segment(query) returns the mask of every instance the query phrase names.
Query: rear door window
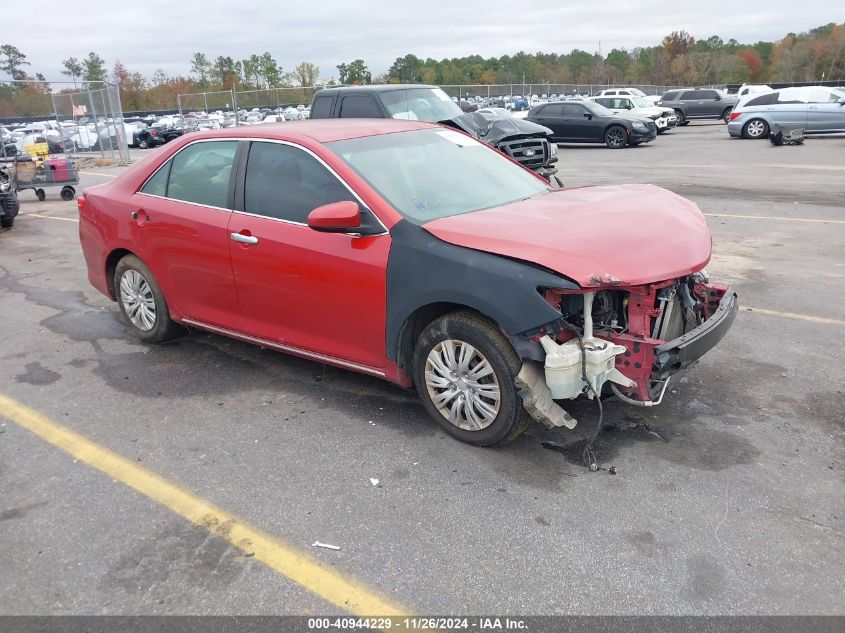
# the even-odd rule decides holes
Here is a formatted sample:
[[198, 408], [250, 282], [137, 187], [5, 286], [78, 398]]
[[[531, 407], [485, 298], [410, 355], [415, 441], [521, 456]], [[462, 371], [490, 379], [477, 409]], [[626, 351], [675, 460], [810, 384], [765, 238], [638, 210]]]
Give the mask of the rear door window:
[[561, 104], [550, 104], [538, 108], [538, 116], [546, 118], [556, 118], [561, 116], [563, 107]]
[[340, 118], [384, 118], [374, 98], [369, 95], [349, 95], [344, 97], [341, 103]]
[[[211, 141], [194, 143], [184, 148], [172, 158], [166, 194], [168, 198], [221, 208], [228, 208], [228, 201], [232, 168], [237, 147], [239, 141]], [[146, 184], [151, 184], [153, 179]]]
[[153, 195], [162, 197], [166, 197], [167, 191], [167, 183], [172, 161], [170, 161], [164, 165], [150, 178], [146, 182], [141, 189], [141, 192], [149, 195]]
[[587, 111], [582, 105], [578, 104], [573, 104], [569, 103], [564, 105], [563, 110], [563, 115], [569, 117], [578, 117], [583, 115]]
[[750, 99], [744, 106], [755, 106], [770, 105], [776, 103], [778, 95], [778, 93], [773, 92], [758, 96]]

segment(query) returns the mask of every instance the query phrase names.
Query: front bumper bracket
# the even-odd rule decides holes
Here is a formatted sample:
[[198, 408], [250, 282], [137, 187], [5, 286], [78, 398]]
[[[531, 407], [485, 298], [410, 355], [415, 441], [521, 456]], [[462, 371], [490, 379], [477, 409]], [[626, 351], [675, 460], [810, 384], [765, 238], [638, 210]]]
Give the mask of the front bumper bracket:
[[723, 338], [730, 328], [736, 316], [738, 309], [738, 300], [736, 292], [729, 289], [722, 297], [718, 307], [710, 318], [700, 325], [682, 336], [667, 342], [654, 348], [655, 361], [653, 368], [653, 377], [657, 379], [667, 378], [678, 371], [687, 367], [700, 358]]

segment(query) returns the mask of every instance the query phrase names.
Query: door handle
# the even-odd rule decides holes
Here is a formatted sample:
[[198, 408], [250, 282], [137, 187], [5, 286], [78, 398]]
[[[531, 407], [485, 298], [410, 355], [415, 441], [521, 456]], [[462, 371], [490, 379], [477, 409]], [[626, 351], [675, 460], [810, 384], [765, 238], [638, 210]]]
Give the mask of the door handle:
[[237, 242], [247, 244], [257, 244], [259, 240], [255, 236], [232, 232], [230, 235], [231, 239]]

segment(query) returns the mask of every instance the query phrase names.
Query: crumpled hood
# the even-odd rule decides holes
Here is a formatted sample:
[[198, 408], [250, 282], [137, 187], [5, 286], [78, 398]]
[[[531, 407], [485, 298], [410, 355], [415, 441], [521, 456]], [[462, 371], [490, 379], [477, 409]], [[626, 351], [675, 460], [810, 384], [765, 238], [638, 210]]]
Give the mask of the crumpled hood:
[[441, 240], [457, 245], [532, 263], [554, 271], [573, 280], [583, 287], [613, 285], [635, 285], [671, 279], [698, 271], [709, 262], [711, 251], [711, 236], [706, 222], [697, 205], [667, 190], [651, 185], [617, 185], [553, 191], [548, 194], [498, 207], [434, 220], [422, 225], [425, 229]]
[[480, 114], [474, 113], [465, 113], [439, 123], [456, 127], [492, 145], [508, 138], [524, 138], [541, 136], [548, 137], [552, 134], [552, 130], [544, 126], [522, 119], [505, 116], [489, 119]]

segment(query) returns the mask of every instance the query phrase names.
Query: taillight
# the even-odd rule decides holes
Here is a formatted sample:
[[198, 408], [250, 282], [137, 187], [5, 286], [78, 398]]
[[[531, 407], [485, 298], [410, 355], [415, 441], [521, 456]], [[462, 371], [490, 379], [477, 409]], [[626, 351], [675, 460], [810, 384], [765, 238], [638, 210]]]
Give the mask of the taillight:
[[79, 211], [81, 211], [84, 206], [87, 202], [84, 196], [85, 195], [80, 195], [77, 199], [77, 206]]
[[151, 130], [151, 136], [153, 137], [157, 137], [157, 132], [153, 130], [152, 132]]
[[743, 113], [739, 112], [731, 112], [729, 117], [729, 121], [732, 121], [739, 117]]

